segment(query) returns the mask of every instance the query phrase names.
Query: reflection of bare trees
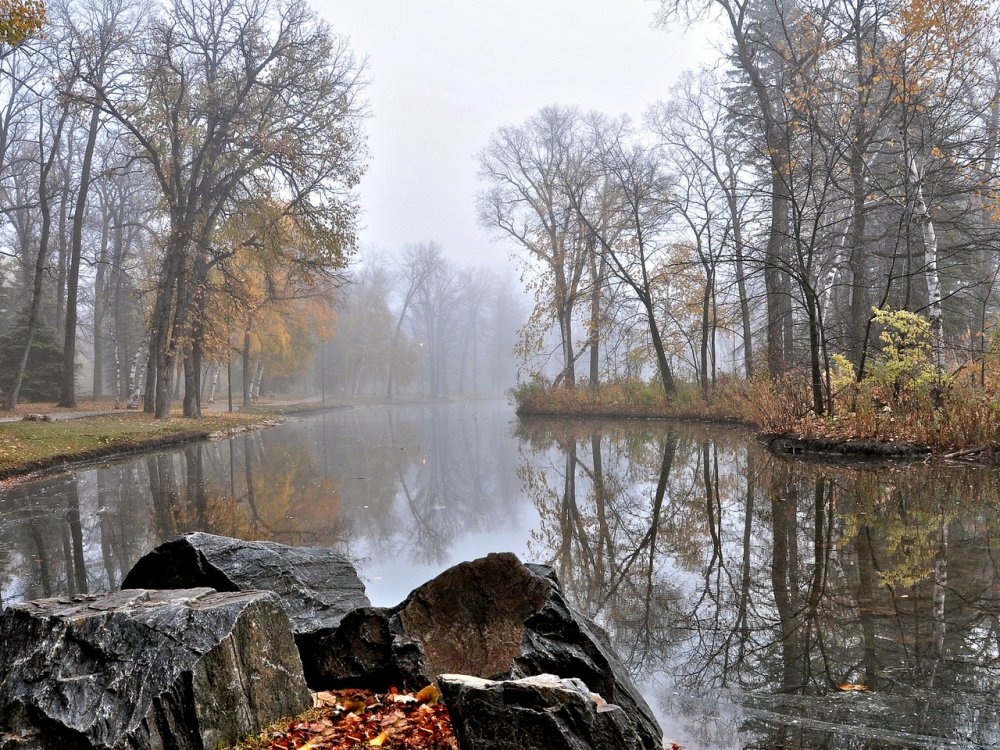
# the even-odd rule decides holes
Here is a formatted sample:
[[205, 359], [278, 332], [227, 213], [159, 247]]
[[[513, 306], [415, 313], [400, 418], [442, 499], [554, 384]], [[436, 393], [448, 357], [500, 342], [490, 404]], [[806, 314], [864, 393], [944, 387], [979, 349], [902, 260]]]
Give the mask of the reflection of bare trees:
[[577, 429], [547, 431], [543, 422], [537, 431], [523, 423], [519, 429], [527, 446], [520, 472], [525, 492], [534, 500], [542, 522], [531, 549], [535, 556], [554, 565], [579, 609], [606, 622], [614, 631], [624, 658], [637, 669], [663, 637], [663, 613], [670, 605], [672, 593], [663, 576], [660, 538], [667, 522], [666, 506], [671, 503], [670, 480], [679, 440], [670, 432], [642, 441], [629, 461], [616, 449], [606, 461], [602, 434], [581, 424]]
[[513, 476], [517, 445], [508, 435], [506, 410], [498, 403], [467, 410], [462, 406], [359, 409], [296, 422], [275, 430], [247, 433], [226, 442], [197, 443], [130, 461], [45, 479], [13, 489], [0, 499], [0, 602], [113, 589], [138, 557], [160, 542], [186, 531], [202, 530], [245, 538], [267, 538], [291, 544], [335, 546], [354, 558], [375, 558], [444, 566], [452, 562], [456, 540], [508, 524], [517, 494], [508, 477]]
[[[995, 474], [959, 469], [833, 469], [781, 461], [728, 432], [644, 423], [630, 426], [537, 421], [522, 424], [524, 488], [537, 504], [542, 524], [534, 542], [537, 555], [557, 562], [574, 603], [604, 623], [637, 673], [655, 673], [671, 688], [664, 693], [665, 709], [687, 715], [701, 742], [826, 746], [842, 742], [854, 723], [882, 739], [922, 734], [994, 744], [1000, 741], [1000, 717], [991, 699], [1000, 685], [1000, 577], [995, 564], [1000, 482]], [[740, 695], [727, 728], [716, 691], [735, 688]], [[843, 684], [863, 684], [870, 689], [857, 699], [836, 698]], [[571, 461], [575, 467], [573, 479], [562, 472]], [[824, 721], [840, 730], [819, 729]]]
[[[669, 688], [662, 703], [726, 745], [738, 729], [762, 744], [829, 743], [827, 735], [802, 727], [819, 718], [832, 724], [881, 723], [885, 732], [940, 735], [989, 745], [1000, 743], [1000, 720], [992, 697], [1000, 688], [1000, 573], [997, 569], [1000, 475], [971, 469], [835, 469], [780, 461], [733, 432], [681, 425], [530, 422], [518, 427], [520, 445], [510, 437], [503, 408], [452, 406], [353, 410], [219, 443], [201, 444], [9, 489], [0, 501], [0, 597], [3, 601], [113, 588], [140, 554], [172, 535], [194, 529], [301, 544], [335, 545], [356, 559], [439, 567], [454, 561], [466, 542], [509, 528], [520, 497], [511, 477], [518, 476], [540, 519], [529, 543], [533, 558], [555, 564], [574, 605], [603, 623], [635, 673], [658, 678]], [[739, 696], [729, 720], [714, 694], [733, 689]], [[838, 684], [862, 683], [871, 689], [855, 700], [837, 694]]]

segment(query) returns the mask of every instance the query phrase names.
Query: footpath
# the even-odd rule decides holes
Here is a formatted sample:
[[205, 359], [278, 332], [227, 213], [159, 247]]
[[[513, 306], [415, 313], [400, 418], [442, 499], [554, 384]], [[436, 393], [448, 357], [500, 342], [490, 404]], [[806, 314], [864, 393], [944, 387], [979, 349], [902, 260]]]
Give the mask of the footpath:
[[[135, 410], [115, 409], [106, 409], [102, 410], [83, 410], [39, 412], [45, 415], [45, 421], [65, 421], [95, 417], [112, 416], [117, 414], [128, 413]], [[295, 400], [273, 401], [261, 402], [259, 406], [267, 408], [280, 408], [286, 406], [295, 406], [314, 403], [319, 404], [320, 400], [317, 396]], [[228, 411], [228, 404], [224, 403], [203, 404], [202, 411], [216, 413]], [[29, 411], [22, 413], [0, 417], [0, 424], [22, 421], [26, 415], [34, 412]], [[241, 408], [236, 408], [234, 412], [239, 412]]]

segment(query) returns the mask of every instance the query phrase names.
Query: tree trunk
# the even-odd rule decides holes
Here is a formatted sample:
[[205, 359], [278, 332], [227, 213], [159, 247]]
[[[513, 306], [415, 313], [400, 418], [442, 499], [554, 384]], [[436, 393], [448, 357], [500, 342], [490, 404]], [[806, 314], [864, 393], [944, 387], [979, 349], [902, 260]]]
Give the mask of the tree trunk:
[[[911, 161], [911, 175], [916, 185], [914, 209], [914, 217], [919, 222], [924, 244], [925, 264], [925, 275], [928, 292], [928, 314], [935, 367], [939, 381], [944, 371], [944, 337], [941, 283], [938, 268], [938, 245], [932, 214], [925, 201], [922, 185], [922, 178], [915, 163]], [[940, 383], [934, 388], [939, 395]]]
[[209, 391], [207, 397], [207, 403], [211, 404], [215, 404], [215, 395], [217, 388], [221, 366], [222, 365], [217, 363], [212, 366], [212, 374], [210, 378], [210, 382]]
[[251, 403], [251, 388], [250, 357], [251, 335], [253, 320], [253, 316], [248, 316], [247, 325], [244, 334], [242, 353], [242, 402], [243, 408], [248, 408]]
[[114, 407], [116, 411], [121, 408], [121, 373], [120, 352], [118, 342], [115, 336], [113, 329], [108, 329], [112, 339], [114, 358], [116, 380], [115, 384], [114, 401]]
[[764, 274], [767, 303], [767, 354], [769, 374], [775, 378], [784, 371], [786, 363], [786, 353], [784, 349], [784, 291], [782, 282], [786, 240], [788, 228], [788, 204], [784, 179], [775, 166], [771, 166], [774, 171], [771, 187], [771, 224], [768, 236], [765, 260]]
[[48, 158], [42, 167], [40, 175], [38, 193], [42, 222], [32, 285], [32, 291], [25, 342], [17, 363], [12, 384], [4, 405], [5, 409], [11, 411], [16, 407], [38, 323], [46, 261], [48, 254], [49, 237], [51, 228], [51, 207], [48, 192], [48, 178], [58, 150], [67, 114], [63, 109], [52, 141]]
[[863, 355], [862, 349], [865, 345], [865, 328], [871, 313], [865, 280], [865, 250], [864, 243], [866, 223], [865, 206], [864, 162], [862, 155], [858, 150], [852, 157], [850, 164], [850, 175], [852, 187], [852, 210], [850, 234], [851, 302], [850, 321], [850, 359], [859, 373]]
[[259, 358], [257, 362], [256, 370], [253, 383], [251, 396], [254, 401], [259, 400], [260, 394], [261, 383], [264, 369], [263, 360]]
[[126, 407], [128, 409], [137, 409], [139, 403], [141, 390], [140, 385], [142, 378], [144, 367], [143, 361], [147, 360], [148, 350], [148, 342], [144, 342], [136, 351], [132, 359], [128, 380], [128, 397]]
[[659, 372], [666, 397], [669, 402], [676, 394], [676, 387], [670, 366], [665, 351], [655, 314], [655, 310], [652, 300], [647, 297], [641, 299], [647, 314], [647, 320], [653, 345], [657, 360]]
[[815, 295], [811, 292], [807, 292], [807, 306], [809, 329], [810, 357], [811, 387], [813, 402], [813, 409], [817, 415], [825, 414], [825, 399], [820, 332], [819, 303]]
[[600, 341], [602, 312], [601, 306], [607, 262], [605, 253], [602, 246], [599, 262], [596, 257], [597, 254], [592, 242], [589, 253], [590, 257], [590, 268], [593, 287], [591, 293], [590, 328], [590, 371], [589, 375], [591, 391], [596, 393], [600, 386], [599, 380], [600, 374], [599, 347]]
[[753, 354], [751, 316], [746, 284], [746, 278], [744, 266], [744, 247], [742, 229], [742, 220], [739, 210], [736, 192], [736, 174], [731, 155], [727, 154], [726, 159], [728, 175], [730, 183], [726, 191], [731, 223], [733, 230], [733, 237], [735, 257], [735, 268], [743, 344], [743, 355], [745, 375], [749, 380], [753, 375]]
[[62, 387], [59, 405], [72, 408], [76, 406], [75, 381], [76, 335], [77, 331], [79, 274], [82, 251], [82, 235], [88, 195], [90, 187], [90, 179], [101, 110], [98, 106], [93, 106], [80, 177], [80, 185], [75, 206], [72, 229], [70, 266], [67, 278], [66, 321], [64, 336]]
[[701, 329], [700, 354], [701, 382], [703, 400], [707, 403], [710, 397], [709, 368], [709, 343], [711, 311], [711, 294], [714, 283], [713, 276], [708, 263], [703, 260], [706, 276], [702, 302]]
[[[103, 395], [104, 354], [103, 350], [104, 342], [104, 334], [103, 323], [107, 314], [108, 302], [108, 275], [108, 251], [111, 220], [111, 213], [106, 204], [102, 206], [102, 231], [100, 248], [96, 266], [94, 290], [93, 361], [94, 368], [92, 386], [92, 398], [97, 399]], [[115, 393], [116, 400], [120, 400], [120, 394]]]

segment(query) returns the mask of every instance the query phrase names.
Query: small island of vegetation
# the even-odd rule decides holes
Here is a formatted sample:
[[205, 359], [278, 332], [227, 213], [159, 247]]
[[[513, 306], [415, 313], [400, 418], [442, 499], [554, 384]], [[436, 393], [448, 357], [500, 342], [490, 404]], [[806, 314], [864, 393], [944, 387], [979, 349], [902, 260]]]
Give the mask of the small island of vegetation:
[[658, 377], [647, 381], [635, 378], [606, 383], [587, 383], [557, 386], [538, 377], [512, 391], [518, 414], [580, 417], [693, 419], [744, 424], [768, 436], [789, 438], [822, 451], [837, 451], [854, 446], [853, 454], [911, 456], [930, 452], [952, 458], [995, 459], [1000, 445], [1000, 403], [995, 390], [998, 362], [993, 356], [946, 373], [936, 365], [928, 320], [912, 312], [873, 310], [872, 322], [880, 328], [879, 347], [867, 362], [867, 373], [860, 378], [847, 357], [836, 353], [820, 382], [819, 406], [807, 377], [795, 369], [777, 379], [759, 375], [749, 379], [721, 377], [706, 385], [674, 380], [672, 389], [666, 390]]

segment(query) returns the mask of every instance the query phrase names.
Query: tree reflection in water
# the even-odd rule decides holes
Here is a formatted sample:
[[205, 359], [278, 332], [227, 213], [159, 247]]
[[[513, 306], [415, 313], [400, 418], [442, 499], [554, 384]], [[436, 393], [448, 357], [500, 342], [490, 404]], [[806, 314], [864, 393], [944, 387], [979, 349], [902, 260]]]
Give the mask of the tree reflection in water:
[[521, 500], [516, 481], [516, 444], [509, 434], [509, 410], [503, 403], [466, 409], [463, 405], [350, 410], [297, 421], [273, 430], [247, 433], [226, 441], [194, 444], [130, 460], [20, 484], [0, 492], [0, 605], [22, 599], [114, 589], [137, 558], [156, 544], [186, 531], [201, 530], [248, 539], [268, 539], [295, 545], [321, 545], [339, 548], [376, 578], [385, 578], [384, 571], [399, 573], [383, 604], [393, 603], [414, 586], [462, 558], [488, 552], [473, 542], [477, 535], [489, 536], [511, 524], [514, 501]]
[[555, 564], [574, 604], [605, 625], [635, 674], [651, 683], [670, 736], [691, 747], [938, 747], [943, 739], [971, 748], [1000, 744], [1000, 715], [993, 699], [1000, 687], [997, 566], [998, 472], [971, 468], [886, 467], [850, 468], [788, 462], [770, 455], [740, 432], [681, 424], [530, 421], [521, 423], [523, 487], [538, 506], [541, 523], [532, 540], [533, 556]]
[[[997, 573], [1000, 483], [997, 472], [972, 468], [890, 467], [862, 469], [787, 462], [769, 455], [741, 432], [692, 424], [529, 421], [511, 429], [509, 407], [497, 403], [355, 409], [292, 422], [282, 427], [35, 480], [0, 491], [0, 602], [113, 589], [138, 556], [173, 535], [193, 529], [300, 545], [333, 545], [358, 562], [376, 604], [394, 604], [414, 586], [459, 561], [504, 548], [556, 567], [573, 604], [602, 623], [661, 714], [668, 735], [690, 750], [700, 747], [979, 747], [1000, 745], [1000, 714], [994, 698], [1000, 688], [1000, 577]], [[865, 692], [843, 692], [838, 685], [865, 685]]]

